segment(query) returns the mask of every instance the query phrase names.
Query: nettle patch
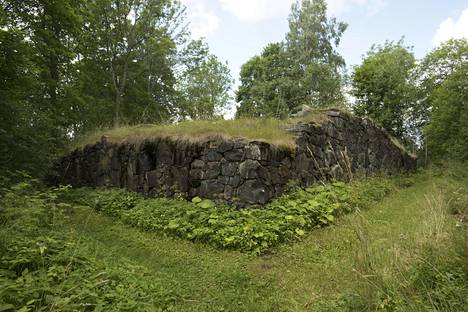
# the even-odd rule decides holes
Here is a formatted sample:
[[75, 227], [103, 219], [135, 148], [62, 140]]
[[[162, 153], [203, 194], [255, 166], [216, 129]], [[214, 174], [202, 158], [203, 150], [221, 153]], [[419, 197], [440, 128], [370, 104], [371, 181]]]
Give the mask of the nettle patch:
[[179, 199], [146, 199], [137, 194], [119, 189], [101, 189], [97, 190], [81, 189], [74, 190], [74, 197], [87, 204], [99, 212], [119, 219], [128, 224], [146, 231], [162, 233], [187, 239], [191, 241], [207, 243], [220, 248], [234, 249], [258, 255], [281, 243], [299, 240], [311, 229], [332, 224], [338, 215], [364, 208], [381, 199], [393, 189], [397, 187], [395, 180], [387, 178], [372, 178], [346, 184], [339, 182], [322, 185], [316, 185], [303, 189], [297, 189], [258, 209], [246, 209], [240, 210], [197, 197], [190, 202]]
[[[142, 278], [150, 274], [145, 267], [135, 265], [124, 258], [115, 260], [116, 265], [112, 267], [89, 252], [89, 246], [93, 243], [89, 239], [79, 236], [67, 225], [73, 217], [75, 207], [67, 203], [71, 195], [69, 187], [62, 187], [39, 192], [30, 183], [22, 182], [9, 189], [3, 189], [0, 198], [0, 226], [0, 311], [133, 311], [141, 309], [141, 298], [151, 298], [152, 303], [164, 309], [174, 306], [176, 301], [171, 292], [157, 282], [149, 283]], [[125, 204], [113, 208], [123, 208]]]

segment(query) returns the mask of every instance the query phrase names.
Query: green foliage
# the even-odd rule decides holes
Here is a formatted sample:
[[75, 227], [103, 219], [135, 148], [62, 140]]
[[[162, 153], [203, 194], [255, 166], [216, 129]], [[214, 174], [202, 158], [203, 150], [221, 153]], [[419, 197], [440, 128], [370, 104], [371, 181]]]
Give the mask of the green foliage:
[[[68, 186], [39, 193], [28, 183], [20, 183], [11, 188], [1, 200], [1, 206], [6, 208], [1, 212], [0, 247], [0, 311], [78, 311], [93, 311], [97, 310], [114, 311], [130, 310], [149, 311], [169, 308], [174, 305], [175, 300], [170, 291], [157, 282], [142, 282], [142, 278], [150, 273], [143, 267], [134, 265], [122, 259], [115, 259], [119, 265], [108, 267], [98, 258], [89, 253], [86, 246], [90, 242], [76, 236], [73, 232], [62, 230], [74, 213], [72, 206], [63, 201], [71, 196]], [[140, 298], [148, 298], [143, 305]]]
[[193, 241], [208, 243], [220, 248], [235, 249], [254, 254], [260, 254], [281, 243], [293, 241], [302, 238], [310, 229], [333, 224], [335, 216], [366, 207], [384, 197], [394, 186], [390, 180], [377, 178], [366, 181], [361, 181], [348, 185], [338, 182], [332, 184], [312, 186], [306, 189], [299, 189], [272, 202], [261, 209], [248, 209], [238, 210], [195, 197], [191, 203], [182, 200], [162, 199], [142, 199], [137, 196], [122, 190], [100, 190], [93, 192], [91, 196], [87, 196], [86, 203], [95, 209], [108, 215], [120, 217], [124, 222], [147, 231], [163, 233], [180, 237]]
[[177, 18], [180, 14], [181, 8], [165, 0], [149, 0], [127, 1], [100, 0], [85, 2], [84, 24], [88, 25], [83, 33], [78, 49], [83, 56], [83, 61], [76, 64], [80, 72], [74, 92], [82, 99], [76, 109], [78, 114], [83, 113], [75, 130], [81, 132], [100, 126], [118, 125], [124, 123], [137, 123], [166, 120], [174, 113], [174, 91], [175, 77], [173, 69], [176, 63], [177, 49], [175, 39], [179, 34], [176, 30], [182, 20]]
[[293, 60], [291, 66], [291, 75], [296, 87], [293, 92], [297, 92], [294, 100], [298, 106], [305, 104], [314, 107], [323, 107], [338, 106], [344, 101], [342, 90], [342, 71], [345, 65], [344, 59], [337, 51], [341, 38], [347, 27], [346, 23], [337, 21], [335, 17], [327, 17], [327, 2], [323, 0], [298, 0], [293, 3], [289, 20], [289, 31], [286, 35], [286, 50], [288, 59]]
[[421, 129], [431, 120], [431, 114], [434, 104], [434, 100], [435, 92], [452, 74], [458, 70], [468, 62], [468, 40], [463, 38], [461, 39], [451, 39], [441, 44], [423, 58], [416, 68], [412, 76], [416, 82], [417, 88], [418, 102], [413, 105], [411, 117], [417, 128]]
[[269, 44], [263, 51], [261, 55], [254, 57], [242, 66], [240, 75], [241, 85], [236, 94], [237, 100], [240, 104], [237, 114], [238, 117], [269, 117], [284, 118], [296, 111], [305, 104], [317, 108], [322, 107], [340, 106], [344, 101], [341, 89], [343, 84], [342, 73], [345, 64], [343, 59], [336, 50], [347, 25], [341, 22], [337, 22], [335, 18], [328, 18], [326, 13], [327, 7], [326, 2], [322, 0], [297, 0], [293, 5], [289, 20], [289, 31], [286, 35], [285, 42]]
[[[0, 198], [0, 307], [8, 311], [244, 311], [278, 311], [282, 310], [317, 311], [464, 311], [468, 290], [466, 286], [466, 234], [460, 221], [448, 213], [463, 211], [466, 192], [466, 166], [460, 164], [456, 167], [445, 166], [414, 175], [385, 179], [378, 178], [356, 181], [350, 185], [339, 183], [318, 186], [293, 192], [275, 204], [276, 209], [287, 205], [271, 219], [249, 216], [238, 211], [217, 210], [218, 206], [212, 201], [195, 198], [189, 203], [173, 200], [152, 201], [121, 190], [101, 190], [60, 188], [38, 191], [38, 183], [23, 182], [6, 189]], [[266, 229], [254, 222], [283, 222], [284, 231], [295, 236], [290, 240], [281, 237], [276, 242], [298, 240], [293, 244], [279, 244], [272, 254], [256, 257], [237, 252], [217, 249], [166, 236], [183, 236], [180, 224], [188, 220], [185, 216], [188, 208], [205, 218], [202, 224], [194, 215], [193, 228], [189, 232], [210, 239], [204, 231], [224, 229], [249, 222], [253, 231]], [[333, 208], [332, 218], [357, 208], [373, 207], [339, 217], [336, 226], [322, 226], [331, 222], [327, 216], [317, 224], [321, 229], [301, 231], [302, 217], [307, 220], [310, 214], [325, 212], [329, 207]], [[135, 216], [135, 220], [148, 225], [162, 225], [157, 234], [134, 229], [122, 223], [127, 214]], [[100, 206], [102, 213], [94, 213], [90, 207], [82, 206], [79, 202]], [[212, 225], [223, 221], [230, 212], [234, 215], [229, 224]], [[385, 200], [376, 202], [396, 187], [409, 187], [396, 190]], [[166, 223], [159, 222], [150, 209], [156, 209]], [[252, 233], [247, 230], [242, 241], [252, 238]], [[173, 211], [177, 208], [184, 211], [178, 214]], [[245, 231], [232, 229], [233, 234]], [[136, 209], [143, 214], [136, 217]]]
[[468, 161], [468, 82], [467, 78], [468, 74], [468, 61], [449, 76], [434, 92], [432, 96], [432, 106], [431, 120], [425, 128], [425, 134], [428, 149], [434, 158], [450, 158], [464, 161]]
[[408, 257], [399, 252], [403, 259], [394, 258], [382, 267], [378, 262], [379, 251], [371, 245], [374, 238], [367, 233], [369, 226], [365, 222], [355, 231], [361, 244], [356, 250], [355, 263], [355, 271], [358, 277], [358, 285], [352, 301], [354, 310], [367, 311], [373, 311], [377, 310], [388, 311], [464, 311], [468, 294], [468, 288], [466, 282], [467, 262], [465, 234], [463, 229], [453, 227], [453, 221], [447, 216], [450, 212], [450, 187], [444, 185], [444, 193], [439, 189], [434, 188], [431, 194], [426, 194], [426, 202], [422, 205], [423, 213], [427, 216], [424, 222], [420, 225], [415, 242], [411, 242], [413, 256]]
[[[8, 1], [0, 1], [0, 135], [0, 173], [9, 170], [24, 170], [39, 176], [44, 175], [52, 155], [64, 146], [63, 135], [58, 129], [63, 124], [61, 120], [52, 116], [57, 108], [50, 102], [43, 100], [47, 97], [52, 100], [51, 93], [56, 93], [59, 86], [58, 78], [52, 78], [50, 71], [58, 72], [62, 70], [60, 58], [53, 67], [50, 61], [50, 54], [54, 51], [66, 54], [63, 48], [63, 42], [58, 41], [57, 37], [51, 36], [50, 22], [45, 22], [54, 14], [55, 18], [63, 12], [51, 12], [51, 10], [44, 10], [43, 14], [29, 15], [27, 10], [32, 8], [32, 4], [28, 2]], [[38, 47], [34, 46], [32, 42], [41, 42], [47, 40]], [[54, 26], [60, 28], [62, 24]]]
[[116, 217], [120, 217], [123, 212], [130, 209], [134, 208], [142, 198], [135, 193], [117, 189], [112, 189], [101, 192], [93, 192], [93, 206], [96, 211], [103, 213], [107, 215]]
[[176, 89], [180, 94], [178, 109], [178, 113], [181, 118], [200, 119], [208, 119], [221, 118], [231, 99], [229, 92], [233, 82], [227, 64], [220, 62], [216, 56], [209, 53], [208, 45], [200, 40], [196, 40], [189, 43], [181, 53], [184, 59], [182, 62], [184, 66], [180, 77], [177, 82]]
[[179, 1], [155, 0], [120, 1], [114, 0], [81, 1], [75, 0], [32, 0], [28, 1], [0, 0], [0, 171], [13, 170], [24, 170], [36, 176], [44, 176], [55, 157], [62, 152], [70, 139], [101, 127], [124, 124], [135, 124], [183, 119], [188, 116], [192, 118], [213, 118], [219, 116], [230, 100], [228, 91], [232, 83], [227, 66], [209, 53], [207, 45], [199, 40], [194, 44], [186, 44], [190, 36], [184, 24], [184, 8]]
[[237, 118], [244, 117], [269, 117], [282, 118], [287, 117], [296, 104], [291, 101], [292, 94], [292, 81], [286, 72], [287, 66], [287, 58], [283, 43], [272, 43], [265, 48], [260, 56], [255, 56], [242, 66], [240, 74], [241, 84], [236, 93], [236, 101], [241, 104], [238, 108], [236, 114]]
[[352, 93], [356, 98], [356, 103], [353, 109], [357, 115], [369, 117], [399, 139], [407, 140], [409, 135], [407, 131], [405, 122], [411, 107], [415, 101], [414, 89], [409, 79], [412, 70], [415, 66], [415, 59], [413, 53], [404, 45], [402, 40], [396, 43], [392, 42], [387, 42], [383, 45], [374, 45], [364, 58], [363, 63], [355, 68], [352, 78]]
[[462, 311], [465, 305], [466, 297], [468, 290], [466, 283], [466, 272], [464, 272], [464, 263], [465, 259], [463, 255], [464, 251], [463, 242], [455, 242], [455, 244], [449, 244], [447, 248], [440, 249], [440, 246], [434, 246], [428, 243], [424, 248], [416, 264], [411, 273], [413, 276], [410, 287], [418, 290], [419, 294], [425, 302], [432, 302], [426, 308], [438, 311]]

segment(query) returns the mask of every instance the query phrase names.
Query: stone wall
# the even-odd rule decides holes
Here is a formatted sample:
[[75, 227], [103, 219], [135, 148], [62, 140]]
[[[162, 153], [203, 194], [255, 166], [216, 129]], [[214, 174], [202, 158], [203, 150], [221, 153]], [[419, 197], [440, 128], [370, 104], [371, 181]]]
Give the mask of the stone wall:
[[415, 169], [416, 160], [398, 148], [386, 133], [368, 120], [358, 118], [336, 111], [328, 111], [326, 120], [320, 125], [309, 123], [298, 123], [289, 130], [295, 133], [297, 147], [293, 150], [276, 147], [264, 142], [235, 139], [208, 138], [196, 143], [166, 138], [151, 139], [137, 144], [118, 144], [108, 143], [104, 138], [100, 143], [77, 150], [60, 160], [57, 166], [58, 177], [56, 183], [69, 184], [76, 186], [97, 186], [110, 185], [125, 188], [151, 196], [163, 196], [170, 197], [180, 193], [189, 199], [196, 196], [204, 198], [218, 199], [240, 207], [264, 204], [283, 193], [289, 181], [293, 180], [304, 187], [317, 181], [334, 179], [346, 181], [353, 177], [358, 172], [366, 174], [381, 171], [392, 172]]

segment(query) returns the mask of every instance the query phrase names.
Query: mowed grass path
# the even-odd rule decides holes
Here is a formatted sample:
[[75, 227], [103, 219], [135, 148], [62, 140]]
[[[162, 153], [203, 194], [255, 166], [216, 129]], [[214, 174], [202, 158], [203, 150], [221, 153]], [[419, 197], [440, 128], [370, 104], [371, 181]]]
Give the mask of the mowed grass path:
[[[74, 233], [82, 238], [90, 252], [110, 266], [119, 265], [118, 259], [124, 257], [127, 261], [146, 268], [150, 273], [143, 278], [158, 282], [172, 295], [177, 303], [174, 309], [184, 311], [339, 311], [345, 300], [352, 300], [357, 287], [361, 287], [366, 273], [361, 263], [368, 263], [384, 277], [400, 274], [417, 259], [418, 249], [429, 237], [424, 235], [433, 225], [430, 201], [435, 200], [447, 190], [447, 180], [440, 177], [423, 176], [415, 185], [395, 192], [370, 209], [339, 218], [334, 226], [313, 231], [300, 242], [279, 247], [270, 254], [259, 257], [253, 257], [238, 252], [217, 250], [202, 244], [195, 244], [181, 240], [143, 232], [124, 225], [84, 207], [77, 210], [71, 222]], [[447, 219], [440, 225], [447, 231], [455, 230], [456, 218], [447, 214]]]

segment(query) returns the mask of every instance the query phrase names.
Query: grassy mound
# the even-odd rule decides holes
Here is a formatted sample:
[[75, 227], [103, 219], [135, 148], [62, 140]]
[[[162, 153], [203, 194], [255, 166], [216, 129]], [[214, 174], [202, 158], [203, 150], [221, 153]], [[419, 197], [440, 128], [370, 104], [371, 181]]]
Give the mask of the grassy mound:
[[137, 143], [147, 139], [159, 137], [172, 137], [176, 139], [191, 141], [199, 141], [211, 137], [238, 138], [267, 142], [276, 146], [290, 148], [295, 147], [294, 137], [287, 129], [293, 124], [300, 121], [304, 122], [321, 123], [326, 117], [323, 110], [310, 113], [303, 117], [285, 120], [271, 119], [266, 118], [252, 119], [218, 120], [211, 121], [205, 120], [185, 121], [174, 124], [153, 124], [130, 126], [99, 130], [76, 139], [71, 148], [79, 148], [89, 144], [93, 144], [99, 141], [102, 136], [107, 136], [108, 141], [116, 143], [126, 142]]

